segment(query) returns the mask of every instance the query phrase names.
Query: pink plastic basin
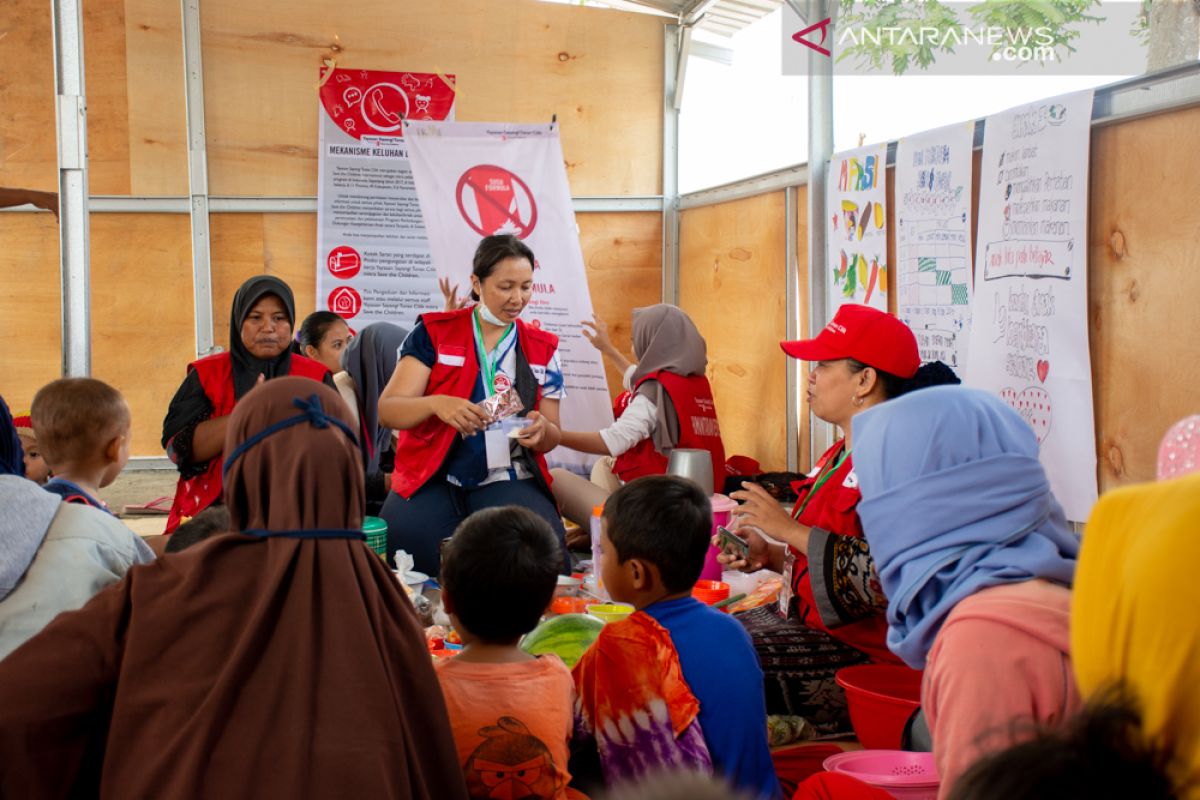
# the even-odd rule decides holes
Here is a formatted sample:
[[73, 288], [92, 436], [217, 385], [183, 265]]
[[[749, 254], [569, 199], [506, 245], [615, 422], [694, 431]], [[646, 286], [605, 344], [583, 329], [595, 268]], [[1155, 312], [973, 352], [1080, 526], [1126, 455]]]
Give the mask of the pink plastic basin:
[[936, 769], [932, 753], [920, 753], [895, 750], [864, 750], [840, 753], [829, 757], [822, 763], [826, 771], [841, 773], [883, 790], [900, 800], [936, 800], [940, 781]]

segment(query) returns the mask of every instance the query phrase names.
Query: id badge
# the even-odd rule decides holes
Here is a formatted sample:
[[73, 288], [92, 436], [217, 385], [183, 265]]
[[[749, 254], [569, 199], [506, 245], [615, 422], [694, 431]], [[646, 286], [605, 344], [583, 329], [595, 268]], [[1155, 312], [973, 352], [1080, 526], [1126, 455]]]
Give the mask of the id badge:
[[510, 440], [501, 424], [495, 424], [484, 431], [487, 466], [489, 470], [500, 468], [506, 468], [511, 467]]
[[782, 584], [779, 595], [777, 612], [780, 618], [786, 620], [790, 611], [791, 602], [794, 597], [793, 584], [795, 557], [790, 548], [785, 547], [784, 564], [782, 575]]

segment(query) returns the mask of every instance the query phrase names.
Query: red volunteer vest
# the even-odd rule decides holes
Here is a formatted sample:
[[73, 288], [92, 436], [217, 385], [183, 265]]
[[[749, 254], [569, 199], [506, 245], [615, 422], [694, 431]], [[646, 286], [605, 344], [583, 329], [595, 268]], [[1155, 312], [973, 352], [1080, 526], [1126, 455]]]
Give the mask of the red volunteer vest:
[[[822, 631], [841, 641], [866, 653], [877, 663], [903, 663], [886, 646], [887, 623], [884, 615], [880, 614], [831, 629], [826, 627], [817, 608], [810, 579], [807, 555], [789, 547], [795, 559], [793, 570], [793, 587], [799, 620], [808, 627]], [[852, 456], [848, 456], [827, 480], [797, 520], [803, 525], [820, 528], [833, 534], [863, 538], [863, 532], [856, 506], [862, 497], [857, 485], [847, 487], [844, 482], [853, 470]], [[793, 510], [794, 517], [823, 469], [841, 454], [844, 442], [839, 441], [824, 453], [809, 477], [792, 485], [799, 495]]]
[[[431, 339], [436, 356], [424, 396], [440, 394], [469, 399], [479, 374], [479, 364], [475, 346], [472, 319], [473, 308], [454, 311], [427, 313], [420, 316]], [[407, 500], [440, 470], [457, 431], [432, 414], [428, 419], [410, 429], [399, 432], [394, 470], [392, 476], [392, 490]], [[517, 325], [518, 345], [536, 376], [547, 367], [558, 346], [558, 337], [550, 332], [528, 325], [518, 318]], [[547, 488], [553, 482], [542, 453], [536, 453], [536, 463]], [[541, 388], [537, 389], [535, 409], [540, 406]]]
[[[705, 375], [682, 376], [666, 371], [658, 371], [642, 378], [634, 388], [634, 392], [644, 381], [654, 379], [660, 382], [674, 405], [679, 423], [679, 440], [675, 447], [682, 449], [700, 449], [709, 451], [712, 461], [714, 484], [717, 491], [721, 489], [725, 474], [725, 456], [710, 385]], [[660, 475], [666, 472], [668, 458], [656, 451], [652, 437], [648, 437], [616, 458], [613, 471], [624, 483], [645, 475]]]
[[[222, 476], [223, 454], [219, 454], [211, 459], [205, 472], [192, 478], [180, 478], [164, 534], [172, 533], [184, 517], [192, 517], [218, 500], [223, 491]], [[188, 370], [196, 370], [205, 394], [213, 407], [212, 418], [230, 415], [236, 403], [233, 381], [231, 356], [227, 351], [208, 356], [189, 364]], [[325, 366], [307, 357], [291, 354], [289, 374], [321, 381], [329, 371]]]

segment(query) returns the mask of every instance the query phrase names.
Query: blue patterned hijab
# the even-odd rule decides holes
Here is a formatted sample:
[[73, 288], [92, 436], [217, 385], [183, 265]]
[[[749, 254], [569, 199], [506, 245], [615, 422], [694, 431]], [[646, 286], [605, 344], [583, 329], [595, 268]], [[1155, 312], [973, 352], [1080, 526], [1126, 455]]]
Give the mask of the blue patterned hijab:
[[910, 393], [853, 417], [853, 451], [862, 497], [857, 509], [888, 601], [888, 647], [912, 667], [921, 669], [943, 621], [957, 603], [983, 588], [1041, 578], [1068, 586], [1072, 584], [1080, 541], [1069, 528], [1038, 458], [1038, 443], [1028, 424], [1001, 400], [985, 391], [948, 385]]
[[23, 451], [8, 406], [0, 396], [0, 474], [24, 477], [25, 472]]

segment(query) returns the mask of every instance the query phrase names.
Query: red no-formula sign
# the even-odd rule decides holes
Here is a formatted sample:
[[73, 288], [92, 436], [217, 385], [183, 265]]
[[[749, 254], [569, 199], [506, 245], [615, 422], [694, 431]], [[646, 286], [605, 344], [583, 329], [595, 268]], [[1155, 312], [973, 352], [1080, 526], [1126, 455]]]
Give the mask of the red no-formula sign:
[[358, 292], [348, 286], [341, 286], [334, 289], [329, 295], [327, 304], [329, 310], [348, 320], [357, 315], [362, 310], [362, 299]]
[[362, 266], [362, 260], [360, 254], [352, 247], [343, 245], [336, 247], [330, 251], [327, 257], [327, 268], [332, 275], [339, 279], [348, 279], [358, 274]]
[[402, 120], [443, 120], [450, 116], [454, 103], [454, 75], [443, 76], [430, 73], [396, 72], [335, 68], [330, 75], [327, 71], [321, 71], [320, 99], [326, 114], [346, 134], [356, 140], [365, 135], [402, 137]]
[[537, 222], [537, 206], [529, 186], [519, 177], [503, 167], [484, 164], [470, 168], [460, 177], [456, 190], [456, 200], [461, 215], [471, 229], [482, 236], [508, 233], [523, 239], [532, 234]]

